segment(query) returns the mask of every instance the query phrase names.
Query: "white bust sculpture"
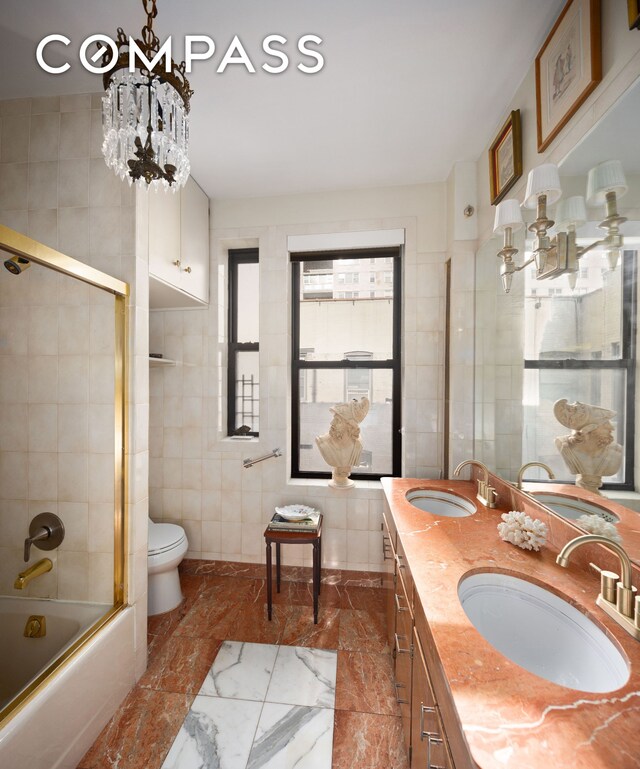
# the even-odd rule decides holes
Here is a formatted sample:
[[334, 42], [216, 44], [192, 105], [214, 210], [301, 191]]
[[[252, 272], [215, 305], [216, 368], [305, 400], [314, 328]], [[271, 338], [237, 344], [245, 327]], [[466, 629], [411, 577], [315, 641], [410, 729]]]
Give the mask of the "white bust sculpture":
[[332, 468], [332, 478], [328, 485], [339, 488], [348, 488], [356, 485], [349, 478], [352, 467], [359, 463], [362, 448], [359, 425], [368, 413], [369, 407], [369, 399], [364, 395], [359, 401], [354, 399], [348, 403], [341, 403], [330, 409], [333, 417], [328, 433], [316, 437], [316, 443], [323, 458]]
[[556, 438], [555, 444], [570, 471], [576, 475], [576, 485], [597, 494], [603, 477], [617, 474], [622, 462], [622, 445], [613, 442], [613, 427], [610, 420], [616, 416], [616, 412], [580, 402], [570, 403], [564, 398], [554, 403], [554, 414], [559, 422], [572, 430], [571, 434]]

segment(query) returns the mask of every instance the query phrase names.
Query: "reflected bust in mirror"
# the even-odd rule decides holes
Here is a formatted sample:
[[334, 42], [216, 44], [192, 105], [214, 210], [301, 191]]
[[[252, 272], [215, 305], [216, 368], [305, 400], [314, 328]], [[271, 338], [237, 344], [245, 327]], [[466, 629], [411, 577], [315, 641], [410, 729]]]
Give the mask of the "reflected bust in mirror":
[[614, 442], [612, 425], [610, 420], [616, 416], [616, 412], [596, 406], [578, 402], [570, 403], [565, 399], [560, 399], [554, 405], [554, 416], [564, 426], [571, 429], [571, 434], [555, 438], [555, 444], [570, 472], [576, 475], [576, 485], [597, 494], [602, 482], [602, 477], [615, 475], [621, 466], [623, 454], [622, 446]]

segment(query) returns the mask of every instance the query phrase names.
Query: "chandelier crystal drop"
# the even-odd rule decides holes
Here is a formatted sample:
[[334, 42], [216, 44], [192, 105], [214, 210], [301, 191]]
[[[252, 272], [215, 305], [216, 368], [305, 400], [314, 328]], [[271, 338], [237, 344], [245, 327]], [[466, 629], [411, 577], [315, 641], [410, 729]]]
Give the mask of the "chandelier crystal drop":
[[[116, 63], [104, 76], [105, 95], [102, 100], [103, 143], [102, 150], [106, 163], [121, 179], [147, 186], [177, 189], [186, 183], [190, 169], [188, 155], [190, 98], [193, 93], [185, 76], [185, 64], [176, 65], [171, 59], [170, 71], [166, 73], [162, 57], [150, 70], [136, 60], [137, 67], [133, 72], [129, 72], [129, 40], [119, 27], [116, 42], [119, 54]], [[135, 41], [149, 63], [160, 51], [160, 43], [152, 28], [153, 20], [157, 14], [156, 0], [141, 0], [147, 16], [147, 23], [142, 32], [142, 40]]]

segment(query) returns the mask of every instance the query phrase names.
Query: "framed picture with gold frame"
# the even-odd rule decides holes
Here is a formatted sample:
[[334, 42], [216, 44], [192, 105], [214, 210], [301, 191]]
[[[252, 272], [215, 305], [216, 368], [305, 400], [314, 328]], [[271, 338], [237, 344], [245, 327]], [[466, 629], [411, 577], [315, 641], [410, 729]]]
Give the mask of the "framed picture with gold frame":
[[629, 29], [640, 29], [640, 0], [627, 0], [628, 4]]
[[537, 144], [538, 152], [544, 151], [567, 123], [602, 79], [601, 45], [601, 0], [568, 0], [535, 60], [537, 123]]
[[522, 146], [520, 110], [514, 110], [500, 130], [489, 150], [490, 188], [491, 204], [495, 205], [501, 200], [522, 174]]

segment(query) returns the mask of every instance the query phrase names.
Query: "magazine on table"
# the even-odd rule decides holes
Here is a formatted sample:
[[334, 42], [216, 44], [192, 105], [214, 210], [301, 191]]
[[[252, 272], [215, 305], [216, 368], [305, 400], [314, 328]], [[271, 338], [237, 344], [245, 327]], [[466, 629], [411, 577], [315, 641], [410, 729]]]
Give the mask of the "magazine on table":
[[269, 524], [269, 528], [277, 530], [290, 531], [303, 531], [312, 532], [318, 529], [320, 518], [320, 513], [314, 509], [303, 510], [296, 515], [290, 515], [286, 509], [277, 508]]

